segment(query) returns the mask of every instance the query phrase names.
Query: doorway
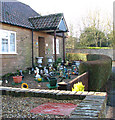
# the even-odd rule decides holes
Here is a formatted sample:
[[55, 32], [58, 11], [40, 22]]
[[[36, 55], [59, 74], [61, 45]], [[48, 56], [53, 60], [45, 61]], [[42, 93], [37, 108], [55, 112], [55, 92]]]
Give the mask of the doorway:
[[43, 37], [38, 37], [38, 55], [39, 57], [43, 57], [43, 66], [45, 62], [45, 38]]

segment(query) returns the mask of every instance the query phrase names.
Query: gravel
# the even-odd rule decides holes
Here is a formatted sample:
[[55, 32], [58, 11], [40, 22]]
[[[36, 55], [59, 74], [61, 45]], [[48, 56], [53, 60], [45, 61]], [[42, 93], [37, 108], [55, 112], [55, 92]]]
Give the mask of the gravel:
[[37, 107], [42, 104], [45, 103], [51, 102], [56, 103], [69, 103], [78, 104], [82, 101], [80, 100], [75, 99], [73, 100], [58, 100], [50, 98], [33, 97], [14, 97], [7, 95], [2, 95], [2, 118], [38, 118], [36, 119], [40, 118], [38, 119], [47, 118], [67, 118], [68, 116], [53, 115], [43, 114], [38, 114], [30, 113], [30, 110], [36, 107]]

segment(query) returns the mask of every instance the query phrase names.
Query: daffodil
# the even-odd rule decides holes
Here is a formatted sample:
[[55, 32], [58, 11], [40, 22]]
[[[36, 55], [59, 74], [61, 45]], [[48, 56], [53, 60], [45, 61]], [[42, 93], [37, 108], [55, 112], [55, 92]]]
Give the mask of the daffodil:
[[84, 91], [84, 87], [86, 87], [81, 83], [83, 82], [79, 82], [75, 84], [74, 85], [72, 89], [72, 91], [78, 91], [76, 92], [81, 91], [83, 92]]

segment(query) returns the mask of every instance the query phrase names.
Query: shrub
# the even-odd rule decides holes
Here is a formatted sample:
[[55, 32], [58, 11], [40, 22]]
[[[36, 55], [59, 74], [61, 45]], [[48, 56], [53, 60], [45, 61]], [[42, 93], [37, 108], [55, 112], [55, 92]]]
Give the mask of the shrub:
[[88, 60], [89, 60], [91, 61], [82, 62], [79, 67], [80, 74], [84, 73], [84, 72], [88, 71], [89, 74], [88, 85], [89, 88], [87, 89], [92, 90], [99, 91], [106, 83], [110, 76], [111, 72], [112, 65], [112, 61], [110, 57], [103, 55], [98, 55], [90, 54], [88, 55], [87, 56]]
[[87, 54], [77, 53], [78, 54], [74, 53], [66, 53], [66, 57], [67, 57], [69, 61], [77, 61], [78, 60], [87, 61]]
[[82, 61], [79, 67], [79, 70], [80, 74], [87, 72], [89, 73], [88, 84], [88, 89], [90, 90], [99, 91], [106, 83], [110, 76], [112, 67], [112, 59], [109, 57], [105, 55], [91, 54], [70, 53], [67, 53], [67, 56], [70, 61], [77, 60], [82, 60], [83, 62]]

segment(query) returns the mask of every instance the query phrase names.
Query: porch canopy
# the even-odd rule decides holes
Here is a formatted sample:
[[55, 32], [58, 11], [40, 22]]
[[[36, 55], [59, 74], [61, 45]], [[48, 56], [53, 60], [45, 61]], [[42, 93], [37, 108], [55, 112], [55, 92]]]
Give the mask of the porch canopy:
[[55, 63], [56, 61], [56, 35], [63, 37], [63, 60], [65, 63], [65, 37], [64, 33], [67, 32], [68, 32], [68, 28], [65, 20], [64, 17], [63, 13], [59, 13], [57, 14], [53, 14], [45, 16], [42, 16], [30, 17], [29, 20], [31, 23], [34, 29], [34, 30], [39, 31], [43, 31], [47, 33], [55, 35], [54, 36], [54, 49]]

